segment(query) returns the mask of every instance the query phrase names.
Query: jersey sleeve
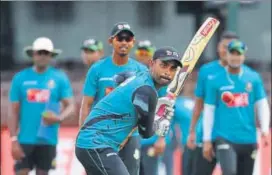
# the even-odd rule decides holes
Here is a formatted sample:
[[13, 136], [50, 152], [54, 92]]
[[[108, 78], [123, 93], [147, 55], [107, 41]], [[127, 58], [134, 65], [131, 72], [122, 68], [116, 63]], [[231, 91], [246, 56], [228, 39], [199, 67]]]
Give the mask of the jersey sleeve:
[[195, 91], [195, 93], [194, 91], [196, 97], [204, 99], [205, 91], [205, 77], [204, 72], [202, 67], [199, 72], [196, 84]]
[[213, 80], [208, 80], [207, 78], [207, 82], [205, 86], [206, 92], [205, 91], [206, 95], [205, 93], [204, 103], [207, 104], [212, 105], [216, 105], [217, 97], [217, 92], [216, 87], [214, 82], [215, 82], [214, 78]]
[[154, 133], [153, 129], [153, 125], [155, 113], [155, 111], [157, 103], [157, 94], [155, 90], [149, 86], [145, 85], [145, 86], [138, 87], [133, 94], [132, 101], [138, 117], [138, 126], [139, 132], [143, 138], [147, 138], [151, 137]]
[[68, 77], [64, 72], [61, 80], [61, 89], [60, 93], [61, 91], [60, 95], [61, 93], [60, 98], [61, 100], [64, 99], [73, 97], [73, 92], [72, 87], [70, 81]]
[[20, 100], [21, 95], [20, 92], [20, 81], [19, 74], [16, 74], [13, 78], [12, 80], [10, 89], [9, 94], [9, 98], [10, 102], [19, 102]]
[[83, 89], [83, 95], [93, 97], [96, 95], [98, 83], [97, 69], [95, 65], [93, 66], [89, 69], [87, 74], [86, 77]]
[[255, 82], [254, 83], [254, 98], [255, 98], [254, 100], [255, 102], [262, 99], [266, 97], [265, 89], [263, 83], [263, 82], [260, 76], [257, 74], [257, 77]]

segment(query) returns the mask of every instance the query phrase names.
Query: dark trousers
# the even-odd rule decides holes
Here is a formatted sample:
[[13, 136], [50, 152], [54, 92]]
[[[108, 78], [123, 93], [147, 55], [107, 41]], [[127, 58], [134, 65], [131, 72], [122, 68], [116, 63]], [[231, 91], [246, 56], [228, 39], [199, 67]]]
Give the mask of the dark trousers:
[[257, 148], [256, 144], [238, 144], [232, 143], [222, 138], [218, 138], [215, 143], [216, 147], [216, 156], [219, 162], [223, 173], [223, 175], [252, 175], [253, 171]]
[[207, 161], [203, 156], [202, 151], [202, 147], [198, 146], [193, 150], [189, 149], [186, 145], [185, 147], [182, 156], [182, 175], [212, 175], [214, 169], [216, 164], [216, 159], [213, 159], [212, 162]]
[[140, 171], [139, 175], [158, 175], [158, 171], [159, 157], [157, 156], [151, 157], [147, 155], [148, 149], [152, 146], [148, 145], [145, 145], [141, 147], [141, 152]]

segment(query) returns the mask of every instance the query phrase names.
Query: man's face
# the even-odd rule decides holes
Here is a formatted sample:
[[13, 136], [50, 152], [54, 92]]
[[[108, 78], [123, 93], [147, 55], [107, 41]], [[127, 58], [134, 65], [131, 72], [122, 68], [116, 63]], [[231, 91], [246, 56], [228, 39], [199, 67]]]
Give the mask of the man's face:
[[101, 58], [100, 55], [99, 51], [94, 51], [86, 49], [82, 50], [81, 54], [84, 64], [88, 65], [89, 66], [97, 61]]
[[140, 62], [146, 65], [147, 67], [152, 59], [152, 53], [144, 49], [138, 49], [135, 54], [136, 59]]
[[238, 68], [243, 64], [245, 59], [245, 55], [243, 54], [241, 54], [237, 51], [234, 50], [230, 52], [227, 52], [227, 62], [229, 66], [229, 67], [234, 68]]
[[110, 43], [112, 44], [114, 51], [122, 57], [127, 56], [132, 48], [133, 48], [135, 42], [134, 37], [130, 34], [132, 33], [124, 31], [122, 32], [121, 32], [113, 38], [110, 39]]
[[157, 60], [151, 61], [150, 64], [150, 68], [152, 76], [156, 83], [161, 86], [165, 86], [169, 84], [173, 79], [177, 70], [178, 64], [174, 61], [162, 61], [158, 59]]
[[226, 60], [227, 50], [228, 44], [233, 40], [235, 39], [222, 39], [219, 43], [217, 49], [219, 56], [219, 58], [223, 60], [224, 61], [228, 61]]
[[49, 65], [50, 62], [52, 58], [52, 53], [44, 50], [39, 50], [41, 51], [33, 51], [33, 55], [32, 58], [33, 56], [34, 65], [40, 68], [44, 68]]

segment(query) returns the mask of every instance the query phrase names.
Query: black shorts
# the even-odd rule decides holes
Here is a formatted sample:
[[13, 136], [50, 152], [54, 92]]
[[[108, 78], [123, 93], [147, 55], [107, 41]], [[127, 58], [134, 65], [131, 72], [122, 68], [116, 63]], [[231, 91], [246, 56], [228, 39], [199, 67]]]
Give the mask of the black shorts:
[[125, 165], [119, 156], [117, 152], [116, 152], [111, 148], [91, 149], [85, 149], [76, 147], [75, 151], [77, 159], [78, 159], [83, 166], [87, 174], [88, 175], [130, 175]]
[[16, 161], [14, 168], [16, 172], [17, 172], [22, 169], [28, 169], [32, 170], [34, 168], [39, 169], [45, 171], [49, 171], [50, 169], [54, 169], [56, 165], [55, 159], [56, 155], [56, 146], [54, 145], [35, 145], [25, 144], [21, 144], [21, 146], [24, 152], [25, 156], [22, 160], [18, 161]]
[[222, 138], [218, 138], [217, 140], [216, 138], [216, 156], [218, 160], [220, 163], [222, 171], [224, 175], [249, 175], [253, 174], [254, 165], [256, 156], [257, 146], [256, 144], [236, 144], [226, 140]]

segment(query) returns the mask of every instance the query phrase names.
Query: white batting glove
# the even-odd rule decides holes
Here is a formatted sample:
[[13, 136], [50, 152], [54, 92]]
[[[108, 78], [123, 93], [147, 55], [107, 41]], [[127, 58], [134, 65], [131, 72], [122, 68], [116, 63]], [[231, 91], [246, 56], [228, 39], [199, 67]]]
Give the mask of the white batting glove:
[[[165, 136], [168, 132], [171, 124], [171, 120], [174, 114], [174, 108], [173, 108], [175, 101], [170, 99], [167, 97], [161, 97], [163, 98], [159, 98], [158, 101], [156, 108], [156, 114], [154, 119], [154, 123], [153, 125], [155, 132], [158, 136]], [[158, 112], [161, 107], [161, 106], [165, 106], [165, 109], [162, 115], [161, 114], [159, 117]]]

